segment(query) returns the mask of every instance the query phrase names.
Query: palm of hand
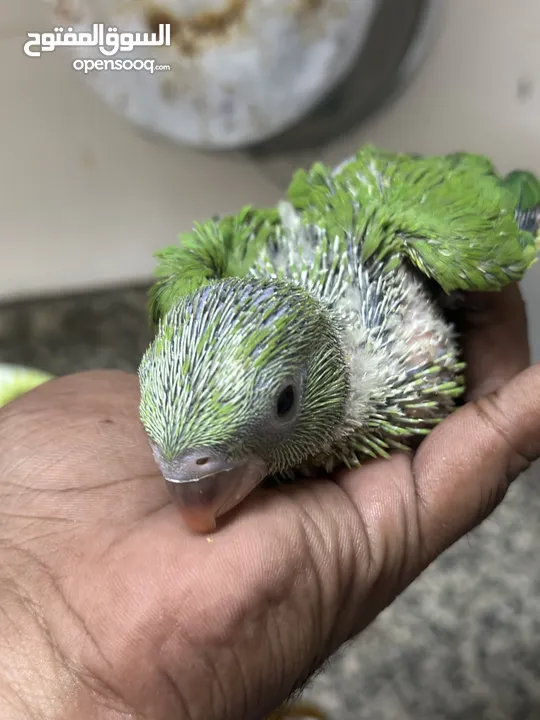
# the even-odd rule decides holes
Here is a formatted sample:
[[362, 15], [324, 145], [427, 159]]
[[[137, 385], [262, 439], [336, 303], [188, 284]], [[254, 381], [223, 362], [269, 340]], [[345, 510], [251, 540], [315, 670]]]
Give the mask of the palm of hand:
[[[53, 701], [77, 717], [116, 718], [127, 712], [138, 718], [258, 717], [272, 710], [340, 644], [360, 630], [443, 549], [482, 519], [505, 493], [509, 478], [523, 469], [532, 446], [522, 432], [516, 440], [518, 451], [511, 450], [514, 439], [497, 429], [499, 421], [511, 428], [519, 418], [499, 417], [498, 405], [485, 399], [459, 410], [424, 441], [413, 459], [401, 455], [340, 476], [336, 480], [258, 491], [224, 521], [218, 533], [210, 538], [193, 535], [183, 527], [157, 471], [137, 416], [138, 390], [135, 376], [107, 372], [68, 377], [46, 385], [6, 407], [0, 415], [1, 546], [16, 594], [10, 594], [15, 613], [23, 618], [34, 656], [42, 658], [39, 683], [61, 681], [62, 692]], [[466, 337], [470, 385], [476, 398], [497, 387], [528, 364], [522, 304], [515, 288], [489, 302], [484, 319], [477, 313], [476, 328]], [[537, 370], [533, 378], [540, 393]]]

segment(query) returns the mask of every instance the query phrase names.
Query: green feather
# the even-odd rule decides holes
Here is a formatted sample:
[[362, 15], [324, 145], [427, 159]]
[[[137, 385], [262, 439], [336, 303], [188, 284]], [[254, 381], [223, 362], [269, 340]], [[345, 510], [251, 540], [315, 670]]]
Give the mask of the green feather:
[[[288, 200], [299, 214], [301, 224], [307, 228], [315, 228], [345, 248], [352, 241], [361, 247], [363, 261], [373, 258], [383, 260], [388, 271], [395, 269], [405, 258], [449, 293], [456, 290], [495, 290], [521, 278], [535, 260], [540, 246], [540, 183], [530, 172], [514, 171], [501, 180], [488, 157], [470, 153], [456, 153], [440, 156], [424, 156], [393, 153], [367, 145], [334, 173], [321, 162], [295, 173], [287, 193]], [[157, 252], [156, 281], [149, 294], [149, 309], [155, 327], [180, 298], [209, 283], [229, 277], [245, 277], [263, 253], [271, 250], [276, 237], [284, 231], [279, 209], [254, 209], [248, 205], [237, 214], [195, 224], [192, 232], [181, 234], [178, 244]]]
[[504, 180], [504, 185], [513, 195], [520, 211], [537, 210], [540, 206], [540, 182], [532, 173], [527, 171], [516, 170], [509, 173]]
[[155, 275], [158, 279], [151, 289], [149, 296], [149, 306], [151, 321], [155, 326], [180, 299], [196, 289], [214, 281], [231, 277], [244, 277], [247, 273], [262, 249], [272, 236], [273, 226], [280, 218], [277, 209], [259, 210], [247, 206], [236, 215], [227, 215], [219, 219], [195, 224], [193, 230], [180, 236], [178, 245], [168, 247], [156, 253], [158, 262]]
[[[497, 176], [489, 159], [479, 155], [459, 153], [427, 157], [388, 153], [368, 145], [335, 173], [319, 162], [308, 171], [302, 170], [296, 173], [288, 191], [289, 200], [308, 223], [323, 227], [344, 237], [353, 233], [361, 247], [364, 261], [374, 256], [395, 266], [397, 257], [406, 257], [427, 276], [435, 280], [448, 293], [457, 290], [495, 290], [521, 278], [536, 259], [538, 242], [533, 233], [522, 229], [517, 215], [519, 207], [515, 192]], [[355, 208], [355, 223], [352, 228], [349, 204]], [[527, 186], [528, 197], [533, 194], [531, 179]]]
[[534, 239], [533, 245], [536, 250], [540, 249], [540, 182], [531, 172], [517, 170], [508, 174], [504, 180], [504, 185], [512, 194], [516, 202], [516, 220], [522, 232], [521, 241], [525, 250], [531, 245], [531, 234]]

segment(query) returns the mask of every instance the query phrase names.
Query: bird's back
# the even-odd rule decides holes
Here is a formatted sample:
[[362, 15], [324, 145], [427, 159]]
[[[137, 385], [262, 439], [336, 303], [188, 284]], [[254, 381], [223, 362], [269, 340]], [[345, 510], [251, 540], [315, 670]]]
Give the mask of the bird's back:
[[276, 208], [244, 208], [238, 213], [196, 224], [191, 232], [182, 234], [179, 243], [158, 253], [157, 280], [150, 293], [150, 311], [155, 324], [181, 297], [209, 283], [229, 277], [279, 275], [327, 297], [333, 297], [341, 286], [354, 281], [355, 268], [378, 262], [389, 272], [405, 264], [415, 267], [424, 276], [438, 285], [444, 292], [500, 289], [512, 281], [520, 280], [535, 259], [540, 246], [540, 183], [532, 174], [520, 170], [500, 179], [488, 157], [465, 153], [426, 157], [386, 152], [367, 145], [354, 156], [334, 170], [319, 163], [296, 173], [288, 189], [287, 199]]

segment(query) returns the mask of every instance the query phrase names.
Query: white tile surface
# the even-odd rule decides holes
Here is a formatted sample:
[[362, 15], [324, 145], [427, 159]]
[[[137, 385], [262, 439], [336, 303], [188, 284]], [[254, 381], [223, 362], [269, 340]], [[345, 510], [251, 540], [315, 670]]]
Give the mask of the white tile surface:
[[[147, 277], [153, 268], [152, 251], [171, 241], [194, 220], [247, 203], [273, 203], [281, 191], [249, 161], [239, 155], [217, 158], [146, 140], [103, 106], [70, 68], [69, 57], [59, 51], [37, 60], [22, 55], [24, 32], [48, 28], [45, 4], [39, 0], [0, 0], [0, 136], [2, 140], [0, 170], [0, 296], [78, 288]], [[440, 34], [428, 61], [404, 94], [353, 136], [334, 144], [322, 159], [334, 163], [366, 139], [395, 149], [434, 152], [461, 149], [489, 153], [503, 171], [520, 164], [540, 172], [540, 1], [522, 0], [512, 5], [506, 0], [441, 0], [444, 10]], [[540, 263], [524, 283], [529, 304], [536, 357], [540, 358]], [[292, 161], [282, 160], [282, 168], [289, 168]]]

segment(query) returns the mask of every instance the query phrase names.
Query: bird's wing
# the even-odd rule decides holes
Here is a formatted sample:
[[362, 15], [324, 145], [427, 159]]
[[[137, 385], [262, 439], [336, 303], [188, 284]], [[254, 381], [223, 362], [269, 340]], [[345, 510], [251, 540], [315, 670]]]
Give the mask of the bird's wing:
[[191, 232], [180, 235], [178, 243], [157, 252], [155, 256], [158, 262], [155, 272], [156, 281], [149, 291], [149, 310], [151, 322], [156, 325], [173, 306], [185, 295], [211, 282], [229, 277], [242, 277], [246, 275], [260, 252], [272, 236], [275, 225], [279, 220], [279, 212], [274, 209], [257, 210], [251, 207], [245, 207], [237, 215], [227, 215], [201, 223], [195, 224]]
[[[534, 261], [540, 244], [521, 219], [523, 211], [514, 186], [498, 177], [490, 161], [485, 156], [463, 153], [429, 157], [385, 152], [369, 145], [334, 171], [319, 163], [307, 171], [297, 171], [289, 189], [289, 200], [308, 222], [325, 226], [331, 236], [342, 235], [359, 248], [361, 260], [379, 259], [388, 267], [394, 267], [405, 258], [449, 293], [456, 290], [496, 290], [520, 278]], [[529, 187], [527, 200], [532, 192]]]
[[516, 170], [508, 174], [503, 181], [505, 186], [513, 195], [517, 204], [517, 211], [516, 215], [518, 223], [521, 229], [530, 233], [537, 238], [537, 243], [540, 236], [540, 180], [531, 173], [527, 171]]

